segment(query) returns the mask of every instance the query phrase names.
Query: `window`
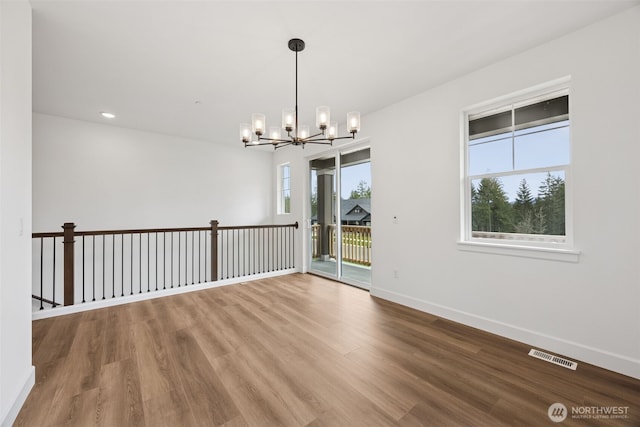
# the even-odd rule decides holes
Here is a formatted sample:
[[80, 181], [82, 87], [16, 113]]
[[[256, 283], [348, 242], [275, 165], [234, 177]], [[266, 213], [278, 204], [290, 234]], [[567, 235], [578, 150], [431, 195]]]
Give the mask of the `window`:
[[279, 166], [278, 171], [278, 214], [289, 214], [291, 211], [291, 191], [290, 168], [290, 164], [284, 164]]
[[470, 110], [465, 113], [465, 136], [463, 242], [473, 243], [568, 249], [570, 236], [568, 223], [567, 182], [570, 165], [570, 140], [569, 93], [566, 87], [549, 89], [519, 96], [487, 107]]

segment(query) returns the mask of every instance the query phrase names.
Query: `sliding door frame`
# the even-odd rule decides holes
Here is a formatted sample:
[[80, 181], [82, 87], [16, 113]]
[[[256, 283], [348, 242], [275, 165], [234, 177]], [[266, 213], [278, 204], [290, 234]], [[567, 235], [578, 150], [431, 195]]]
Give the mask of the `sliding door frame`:
[[[341, 170], [342, 166], [341, 157], [346, 154], [367, 149], [371, 150], [371, 145], [369, 139], [365, 139], [336, 147], [305, 157], [306, 168], [306, 194], [303, 212], [307, 226], [308, 244], [304, 246], [304, 255], [306, 262], [308, 272], [347, 284], [353, 286], [367, 290], [371, 288], [372, 284], [363, 283], [343, 277], [342, 270], [342, 225], [340, 220], [341, 206]], [[335, 203], [336, 221], [336, 241], [341, 243], [336, 243], [336, 274], [335, 276], [312, 269], [312, 241], [310, 237], [311, 229], [311, 208], [310, 204], [311, 196], [311, 170], [310, 165], [311, 161], [320, 159], [333, 158], [335, 159], [336, 189], [336, 199]], [[371, 162], [371, 155], [369, 155], [369, 162]]]

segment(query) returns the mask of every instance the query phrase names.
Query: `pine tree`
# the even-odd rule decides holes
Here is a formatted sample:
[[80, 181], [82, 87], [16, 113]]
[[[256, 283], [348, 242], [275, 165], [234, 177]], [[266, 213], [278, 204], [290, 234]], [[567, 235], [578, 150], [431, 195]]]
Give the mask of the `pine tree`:
[[356, 189], [351, 191], [350, 198], [351, 199], [364, 199], [371, 198], [371, 189], [367, 182], [363, 180], [361, 180], [358, 185]]
[[534, 220], [532, 215], [530, 211], [524, 213], [516, 223], [514, 227], [516, 233], [525, 234], [534, 234]]
[[478, 192], [475, 186], [472, 181], [471, 186], [471, 201], [472, 213], [471, 218], [472, 226], [472, 230], [478, 231], [482, 230], [481, 224], [482, 222], [482, 215], [481, 213], [482, 209], [479, 204], [478, 196]]
[[544, 219], [545, 227], [544, 225], [545, 233], [551, 235], [565, 235], [565, 186], [564, 179], [559, 176], [554, 176], [548, 173], [546, 178], [539, 187], [539, 195], [536, 201], [536, 208], [540, 209], [540, 212]]
[[311, 214], [312, 216], [316, 216], [317, 215], [318, 199], [317, 195], [317, 191], [318, 190], [314, 189], [311, 195]]
[[513, 232], [512, 217], [512, 207], [504, 190], [501, 181], [497, 178], [482, 178], [477, 189], [472, 188], [472, 211], [474, 231], [509, 232]]
[[529, 187], [525, 179], [522, 179], [519, 186], [513, 206], [514, 220], [515, 223], [514, 228], [516, 233], [530, 234], [534, 233], [534, 214], [533, 210], [534, 206], [534, 200]]
[[533, 229], [532, 234], [546, 234], [546, 220], [544, 212], [541, 206], [540, 208], [534, 209]]

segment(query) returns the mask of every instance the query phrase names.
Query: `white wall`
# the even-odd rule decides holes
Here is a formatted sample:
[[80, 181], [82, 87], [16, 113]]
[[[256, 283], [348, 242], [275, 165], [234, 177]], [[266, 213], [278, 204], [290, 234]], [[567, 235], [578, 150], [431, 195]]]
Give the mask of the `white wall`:
[[33, 134], [33, 222], [35, 231], [57, 231], [64, 222], [75, 222], [78, 230], [207, 226], [212, 219], [217, 219], [221, 225], [240, 225], [270, 223], [272, 216], [272, 182], [271, 154], [222, 144], [188, 139], [34, 113]]
[[24, 1], [0, 2], [0, 347], [0, 422], [2, 426], [11, 425], [35, 380], [35, 372], [31, 362], [31, 126], [31, 9], [28, 2]]
[[[633, 162], [640, 157], [638, 118], [640, 114], [640, 7], [631, 11], [486, 68], [367, 117], [368, 130], [375, 138], [372, 160], [375, 190], [373, 211], [376, 219], [374, 239], [382, 244], [374, 248], [374, 293], [584, 360], [640, 377], [640, 278], [637, 247], [640, 215], [639, 170]], [[583, 252], [578, 264], [462, 252], [455, 246], [459, 235], [460, 113], [464, 107], [568, 75], [572, 78], [571, 111], [575, 247]], [[391, 278], [394, 268], [400, 271], [400, 279]], [[390, 221], [395, 214], [400, 218], [398, 226]], [[416, 123], [416, 128], [407, 127], [405, 123]]]
[[[362, 118], [362, 135], [369, 136], [372, 147], [373, 273], [372, 294], [519, 340], [548, 350], [640, 378], [640, 259], [637, 245], [640, 238], [640, 169], [636, 164], [640, 156], [640, 6], [626, 12], [443, 85]], [[565, 76], [571, 76], [571, 111], [575, 247], [582, 252], [578, 263], [572, 263], [460, 251], [457, 245], [460, 235], [460, 114], [467, 107]], [[294, 217], [302, 219], [308, 193], [305, 187], [306, 163], [300, 150], [280, 150], [273, 162], [292, 161]], [[398, 270], [399, 278], [393, 278], [393, 270]], [[398, 225], [391, 221], [398, 216]]]

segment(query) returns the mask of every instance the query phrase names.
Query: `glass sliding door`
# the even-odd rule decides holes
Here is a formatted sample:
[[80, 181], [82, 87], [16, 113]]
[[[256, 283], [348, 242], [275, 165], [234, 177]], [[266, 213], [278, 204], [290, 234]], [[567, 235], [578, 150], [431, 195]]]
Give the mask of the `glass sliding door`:
[[371, 281], [371, 189], [370, 149], [365, 149], [340, 153], [310, 161], [310, 177], [311, 189], [310, 270], [315, 273], [337, 279], [356, 286], [369, 289]]
[[341, 265], [341, 277], [347, 281], [361, 287], [370, 288], [371, 279], [371, 174], [369, 149], [340, 154], [340, 178], [341, 188], [340, 195]]
[[328, 157], [310, 161], [311, 181], [311, 259], [310, 267], [312, 271], [335, 278], [338, 277], [336, 258], [337, 259], [335, 240], [336, 230], [335, 222], [336, 202], [336, 161], [335, 157]]

